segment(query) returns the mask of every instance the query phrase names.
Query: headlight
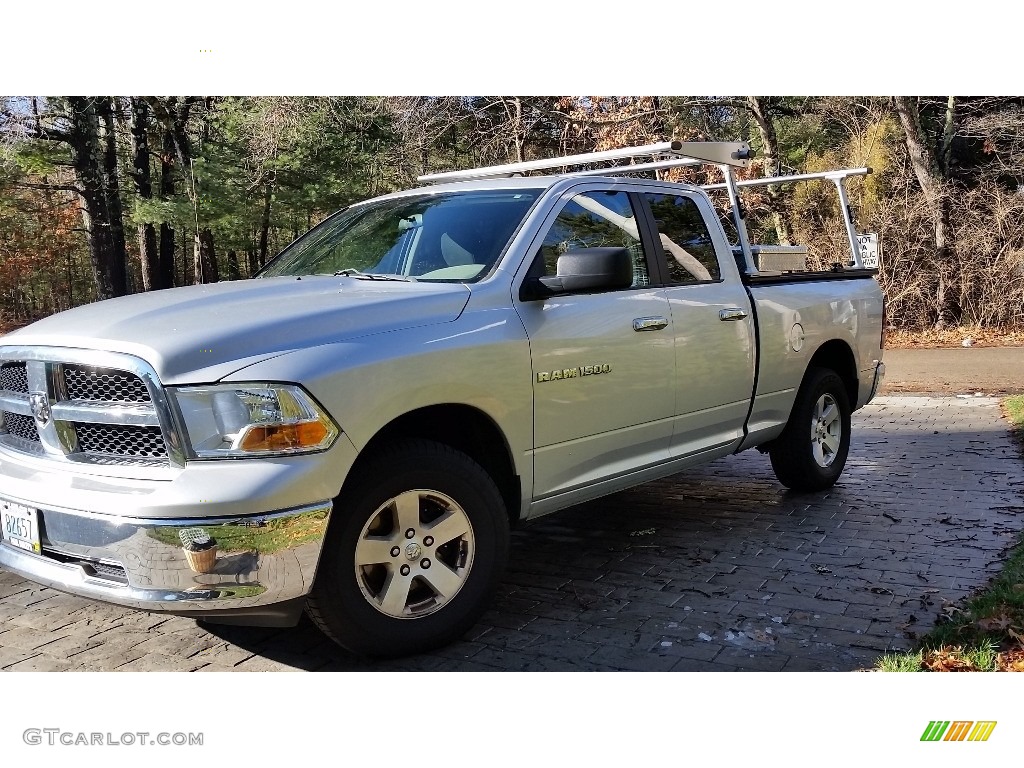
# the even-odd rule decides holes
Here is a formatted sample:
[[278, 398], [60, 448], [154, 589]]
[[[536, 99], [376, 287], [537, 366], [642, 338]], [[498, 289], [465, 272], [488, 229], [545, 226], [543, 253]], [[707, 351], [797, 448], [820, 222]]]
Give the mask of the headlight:
[[234, 384], [170, 389], [183, 419], [194, 456], [198, 458], [224, 458], [295, 454], [324, 450], [332, 444], [340, 430], [331, 419], [301, 387], [293, 385], [260, 383], [256, 384]]

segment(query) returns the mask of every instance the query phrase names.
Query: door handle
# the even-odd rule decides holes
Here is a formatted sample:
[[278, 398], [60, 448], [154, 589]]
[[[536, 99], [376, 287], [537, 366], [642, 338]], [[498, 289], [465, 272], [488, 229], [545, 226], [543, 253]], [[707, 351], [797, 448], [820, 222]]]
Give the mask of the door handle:
[[729, 308], [727, 309], [720, 310], [719, 315], [721, 321], [734, 321], [741, 320], [747, 317], [747, 312], [740, 308]]
[[668, 326], [668, 319], [660, 316], [647, 317], [637, 318], [633, 320], [633, 329], [637, 332], [661, 330]]

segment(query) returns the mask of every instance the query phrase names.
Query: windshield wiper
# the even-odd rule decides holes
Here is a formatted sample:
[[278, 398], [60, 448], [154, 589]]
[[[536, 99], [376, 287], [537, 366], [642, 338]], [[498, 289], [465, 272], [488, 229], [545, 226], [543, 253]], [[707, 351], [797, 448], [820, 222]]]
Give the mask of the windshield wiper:
[[365, 273], [352, 268], [347, 268], [335, 272], [333, 276], [347, 276], [357, 279], [410, 282], [415, 281], [415, 278], [408, 276], [403, 276], [390, 274], [370, 273]]

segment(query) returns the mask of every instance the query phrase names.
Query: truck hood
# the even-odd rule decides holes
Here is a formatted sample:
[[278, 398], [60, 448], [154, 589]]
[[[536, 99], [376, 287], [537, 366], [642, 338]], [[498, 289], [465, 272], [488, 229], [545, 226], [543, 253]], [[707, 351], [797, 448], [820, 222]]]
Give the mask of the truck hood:
[[375, 281], [346, 277], [306, 276], [248, 280], [163, 290], [99, 302], [56, 314], [0, 338], [0, 345], [43, 345], [122, 352], [139, 356], [151, 364], [165, 384], [206, 383], [216, 381], [244, 367], [290, 350], [349, 340], [376, 333], [454, 321], [468, 302], [471, 290], [464, 284]]

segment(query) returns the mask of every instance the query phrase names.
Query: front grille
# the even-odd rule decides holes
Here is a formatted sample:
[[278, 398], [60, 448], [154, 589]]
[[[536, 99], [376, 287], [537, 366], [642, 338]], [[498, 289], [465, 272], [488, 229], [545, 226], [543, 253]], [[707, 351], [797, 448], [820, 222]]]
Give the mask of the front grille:
[[[180, 459], [173, 446], [177, 445], [173, 434], [164, 435], [163, 426], [169, 423], [169, 415], [157, 395], [159, 386], [155, 372], [138, 359], [126, 354], [69, 350], [64, 360], [51, 349], [36, 348], [0, 348], [0, 449], [52, 460], [107, 467], [122, 466], [153, 468], [170, 465]], [[37, 412], [47, 420], [41, 424], [32, 416]]]
[[29, 393], [26, 366], [24, 362], [5, 363], [0, 368], [0, 390], [5, 390], [17, 393]]
[[36, 442], [40, 442], [40, 438], [35, 420], [31, 417], [13, 413], [5, 412], [3, 415], [4, 425], [7, 432], [12, 435], [27, 441]]
[[114, 455], [119, 456], [153, 458], [164, 458], [167, 454], [160, 427], [75, 423], [75, 429], [78, 440], [79, 449], [82, 453], [106, 456]]
[[147, 403], [152, 402], [147, 387], [140, 377], [128, 372], [114, 369], [72, 365], [64, 365], [64, 376], [68, 399], [105, 402]]

